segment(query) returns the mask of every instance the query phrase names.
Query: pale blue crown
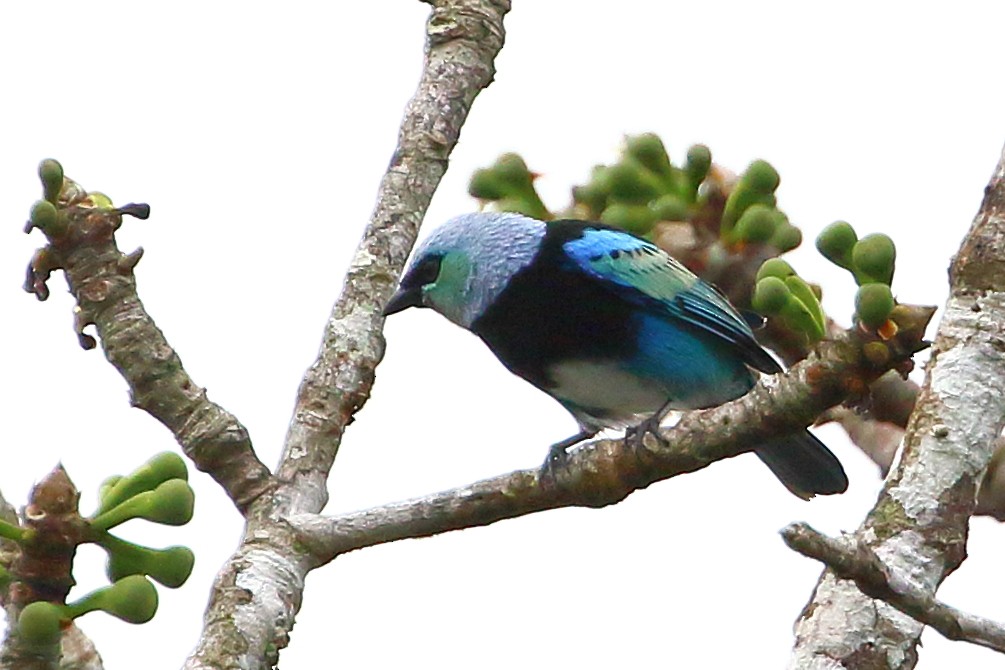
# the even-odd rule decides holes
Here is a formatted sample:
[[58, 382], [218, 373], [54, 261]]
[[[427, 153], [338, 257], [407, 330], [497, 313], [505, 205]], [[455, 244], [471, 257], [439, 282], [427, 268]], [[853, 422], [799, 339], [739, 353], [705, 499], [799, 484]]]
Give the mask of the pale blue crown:
[[484, 212], [461, 215], [448, 221], [439, 227], [418, 247], [412, 264], [431, 254], [462, 253], [470, 267], [465, 285], [455, 287], [460, 299], [455, 301], [458, 309], [454, 314], [442, 309], [444, 316], [467, 329], [496, 300], [514, 274], [529, 264], [539, 249], [546, 230], [546, 223], [519, 214]]

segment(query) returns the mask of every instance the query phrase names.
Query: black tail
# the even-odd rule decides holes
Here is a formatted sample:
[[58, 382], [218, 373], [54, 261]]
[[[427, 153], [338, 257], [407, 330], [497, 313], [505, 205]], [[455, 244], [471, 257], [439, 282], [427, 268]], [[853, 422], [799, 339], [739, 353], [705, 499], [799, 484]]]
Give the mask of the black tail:
[[818, 494], [823, 495], [842, 493], [847, 489], [848, 480], [840, 462], [826, 446], [809, 432], [805, 430], [799, 433], [771, 440], [754, 451], [781, 482], [794, 494], [803, 499], [809, 499]]

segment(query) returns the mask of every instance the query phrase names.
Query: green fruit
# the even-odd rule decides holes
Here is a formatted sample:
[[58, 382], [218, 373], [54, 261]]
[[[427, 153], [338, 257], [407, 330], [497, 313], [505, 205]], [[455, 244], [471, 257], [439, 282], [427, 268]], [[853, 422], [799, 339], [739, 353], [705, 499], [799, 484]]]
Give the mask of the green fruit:
[[776, 206], [776, 200], [773, 194], [767, 193], [761, 193], [749, 187], [741, 179], [730, 192], [725, 203], [720, 224], [720, 237], [726, 241], [735, 241], [733, 231], [735, 224], [747, 209], [756, 204], [760, 204], [772, 208]]
[[635, 204], [644, 204], [656, 198], [664, 192], [664, 186], [654, 174], [642, 167], [639, 163], [629, 160], [623, 160], [607, 169], [605, 178], [609, 186], [610, 199], [616, 202]]
[[746, 242], [757, 243], [767, 242], [773, 235], [780, 221], [778, 210], [759, 204], [754, 204], [747, 208], [736, 223], [734, 233], [737, 238]]
[[504, 211], [517, 211], [541, 219], [547, 219], [552, 218], [540, 198], [533, 184], [536, 175], [530, 172], [525, 162], [518, 154], [512, 153], [502, 154], [490, 170], [494, 175], [498, 185], [505, 197], [510, 199], [503, 208]]
[[195, 558], [193, 552], [186, 547], [180, 546], [171, 547], [161, 550], [146, 548], [109, 535], [105, 538], [115, 538], [112, 542], [102, 541], [109, 555], [106, 567], [106, 572], [109, 578], [113, 582], [130, 575], [145, 575], [170, 588], [176, 588], [182, 585], [189, 577], [193, 568]]
[[97, 608], [130, 623], [139, 624], [147, 622], [155, 615], [158, 605], [158, 595], [155, 587], [148, 579], [139, 575], [133, 575], [122, 578], [109, 587], [97, 591], [93, 594]]
[[599, 187], [596, 182], [591, 181], [587, 184], [573, 187], [572, 192], [573, 201], [577, 204], [583, 205], [590, 211], [592, 216], [596, 217], [602, 212], [606, 204], [607, 198], [607, 193]]
[[57, 236], [63, 234], [66, 229], [66, 222], [60, 220], [58, 211], [53, 203], [47, 200], [39, 200], [33, 206], [31, 210], [30, 217], [31, 224], [35, 227], [41, 229], [47, 236]]
[[855, 300], [856, 312], [859, 320], [865, 325], [874, 329], [884, 325], [896, 305], [888, 283], [866, 283], [859, 287]]
[[799, 228], [789, 223], [785, 222], [777, 227], [769, 241], [769, 243], [783, 253], [797, 248], [802, 243], [802, 234]]
[[781, 279], [775, 276], [767, 276], [757, 281], [751, 303], [752, 308], [757, 312], [764, 315], [775, 315], [780, 314], [791, 297], [789, 290]]
[[711, 154], [709, 148], [702, 144], [696, 144], [689, 148], [684, 168], [685, 173], [687, 174], [689, 183], [693, 191], [696, 191], [698, 187], [706, 178], [711, 167]]
[[816, 240], [816, 247], [823, 256], [840, 267], [850, 270], [852, 269], [852, 251], [857, 241], [857, 234], [851, 225], [844, 221], [836, 221], [827, 226], [819, 235]]
[[59, 162], [53, 159], [46, 159], [40, 162], [38, 169], [38, 173], [43, 186], [44, 199], [54, 204], [57, 203], [58, 198], [63, 186], [64, 178], [63, 168]]
[[764, 261], [758, 271], [755, 281], [759, 282], [766, 277], [776, 277], [783, 279], [796, 273], [787, 262], [779, 258], [771, 258]]
[[186, 481], [181, 479], [171, 479], [159, 485], [152, 491], [145, 491], [132, 496], [112, 508], [97, 515], [90, 520], [90, 526], [95, 531], [106, 531], [132, 518], [141, 518], [157, 523], [168, 525], [183, 525], [191, 520], [194, 507], [194, 493]]
[[[521, 190], [532, 185], [534, 176], [530, 171], [522, 157], [515, 153], [507, 153], [500, 156], [490, 169], [502, 184]], [[507, 189], [509, 193], [514, 192]]]
[[148, 520], [167, 525], [184, 525], [191, 520], [194, 509], [194, 492], [185, 480], [177, 479], [172, 479], [158, 486], [151, 494], [151, 503], [150, 508], [142, 517]]
[[672, 194], [665, 194], [648, 204], [655, 214], [658, 221], [688, 221], [689, 205], [677, 196]]
[[115, 485], [124, 478], [122, 475], [112, 475], [103, 480], [99, 487], [98, 494], [99, 502], [99, 506], [105, 506], [105, 501], [110, 493], [114, 488]]
[[601, 222], [621, 228], [637, 235], [644, 235], [651, 230], [657, 219], [656, 214], [646, 205], [636, 205], [624, 203], [613, 203], [604, 209], [600, 217]]
[[44, 601], [37, 601], [24, 606], [17, 620], [17, 628], [21, 637], [32, 646], [49, 646], [58, 644], [61, 636], [61, 623], [64, 617], [62, 608], [52, 603]]
[[498, 200], [506, 195], [505, 189], [505, 185], [491, 169], [479, 169], [474, 172], [469, 182], [468, 193], [473, 197], [482, 200]]
[[626, 137], [624, 153], [655, 174], [665, 177], [672, 176], [673, 168], [663, 142], [658, 135], [651, 133], [647, 133], [639, 135]]
[[810, 318], [810, 322], [805, 322], [800, 315], [799, 319], [800, 329], [808, 335], [812, 341], [818, 341], [826, 335], [826, 317], [817, 297], [810, 286], [798, 275], [792, 275], [785, 278], [784, 283], [792, 295], [803, 307]]
[[134, 496], [145, 491], [153, 490], [163, 482], [173, 479], [187, 480], [188, 472], [184, 460], [174, 452], [163, 452], [154, 456], [147, 462], [125, 477], [118, 479], [102, 499], [99, 513], [106, 511]]
[[762, 160], [755, 160], [749, 165], [747, 169], [740, 178], [740, 181], [746, 184], [754, 191], [764, 194], [769, 194], [774, 192], [778, 187], [780, 183], [780, 178], [776, 170], [768, 163]]
[[896, 254], [895, 246], [891, 238], [884, 234], [872, 234], [861, 239], [854, 246], [852, 252], [852, 263], [860, 284], [877, 282], [889, 285], [892, 281], [894, 270]]
[[529, 201], [525, 198], [520, 196], [508, 196], [494, 202], [493, 208], [499, 211], [520, 213], [530, 217], [545, 220], [551, 218], [549, 213], [541, 206], [540, 201]]

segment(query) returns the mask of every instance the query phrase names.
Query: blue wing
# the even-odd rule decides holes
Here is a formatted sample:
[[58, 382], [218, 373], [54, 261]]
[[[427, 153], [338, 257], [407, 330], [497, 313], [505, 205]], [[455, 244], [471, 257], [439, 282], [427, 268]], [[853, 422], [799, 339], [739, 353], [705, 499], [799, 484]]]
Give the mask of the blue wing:
[[623, 231], [594, 224], [584, 224], [581, 236], [563, 243], [563, 250], [574, 267], [599, 280], [622, 298], [647, 309], [656, 311], [706, 332], [729, 344], [750, 366], [767, 373], [778, 373], [782, 368], [757, 342], [747, 321], [715, 288], [704, 282], [654, 244]]

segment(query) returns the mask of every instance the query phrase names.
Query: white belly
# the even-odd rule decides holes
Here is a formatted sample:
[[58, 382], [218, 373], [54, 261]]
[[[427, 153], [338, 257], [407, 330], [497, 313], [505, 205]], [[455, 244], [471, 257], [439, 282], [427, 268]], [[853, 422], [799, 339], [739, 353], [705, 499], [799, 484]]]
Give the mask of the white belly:
[[639, 419], [650, 416], [662, 407], [670, 397], [666, 388], [654, 380], [640, 377], [624, 370], [613, 363], [578, 361], [567, 361], [552, 366], [547, 372], [556, 385], [548, 391], [558, 399], [587, 411], [592, 410], [605, 414], [604, 425], [634, 425]]

